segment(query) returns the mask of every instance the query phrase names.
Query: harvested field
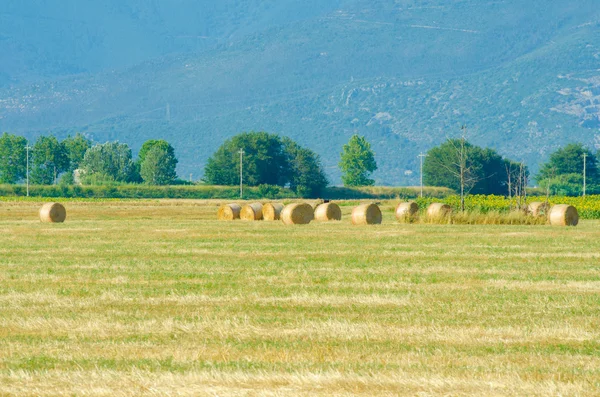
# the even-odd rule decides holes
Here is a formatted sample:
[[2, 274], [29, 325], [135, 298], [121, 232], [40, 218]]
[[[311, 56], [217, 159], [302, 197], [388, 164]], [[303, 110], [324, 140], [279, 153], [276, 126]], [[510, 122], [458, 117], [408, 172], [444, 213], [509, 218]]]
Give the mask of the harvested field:
[[576, 228], [544, 226], [397, 224], [394, 203], [382, 203], [383, 224], [375, 228], [353, 227], [349, 214], [355, 203], [341, 206], [344, 220], [288, 228], [281, 222], [219, 222], [214, 216], [222, 201], [147, 201], [67, 202], [70, 220], [63, 224], [40, 223], [38, 215], [41, 201], [0, 202], [0, 395], [120, 395], [288, 395], [600, 395], [600, 221], [582, 220]]

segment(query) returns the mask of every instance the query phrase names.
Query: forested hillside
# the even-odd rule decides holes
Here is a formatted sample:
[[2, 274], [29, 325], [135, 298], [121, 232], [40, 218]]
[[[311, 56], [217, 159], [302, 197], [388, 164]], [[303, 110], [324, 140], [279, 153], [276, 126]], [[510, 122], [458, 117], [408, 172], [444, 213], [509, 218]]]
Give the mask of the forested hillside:
[[178, 153], [180, 174], [200, 176], [206, 160], [225, 139], [241, 131], [264, 130], [287, 135], [321, 154], [333, 183], [339, 183], [337, 164], [342, 146], [354, 132], [365, 135], [376, 151], [379, 170], [373, 175], [379, 184], [416, 184], [418, 167], [416, 155], [459, 133], [459, 127], [466, 123], [472, 143], [492, 147], [514, 160], [525, 160], [534, 172], [552, 150], [576, 140], [593, 147], [600, 144], [600, 11], [595, 0], [567, 2], [557, 0], [509, 1], [383, 1], [352, 0], [270, 1], [112, 0], [100, 2], [88, 0], [4, 0], [0, 8], [0, 130], [30, 136], [51, 132], [61, 136], [81, 130], [98, 142], [118, 139], [138, 148], [146, 139], [163, 138], [171, 142]]

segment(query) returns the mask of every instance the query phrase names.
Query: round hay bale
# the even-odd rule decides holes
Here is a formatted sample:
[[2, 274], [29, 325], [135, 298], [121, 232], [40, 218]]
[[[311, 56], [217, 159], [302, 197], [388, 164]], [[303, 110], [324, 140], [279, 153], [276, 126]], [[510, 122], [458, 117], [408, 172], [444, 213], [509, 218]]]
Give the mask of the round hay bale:
[[402, 222], [409, 221], [413, 219], [417, 216], [419, 211], [419, 207], [417, 203], [413, 201], [409, 202], [400, 203], [396, 208], [395, 214], [397, 219]]
[[314, 218], [314, 211], [311, 205], [306, 203], [297, 203], [295, 204], [291, 204], [285, 207], [281, 214], [281, 219], [283, 223], [287, 225], [304, 224], [309, 224]]
[[570, 205], [556, 205], [551, 208], [549, 216], [550, 224], [554, 226], [577, 226], [579, 222], [579, 217], [578, 212], [576, 208]]
[[528, 205], [528, 213], [533, 216], [537, 217], [540, 216], [544, 216], [548, 214], [550, 209], [548, 203], [544, 202], [533, 202]]
[[378, 205], [370, 203], [372, 204], [367, 204], [361, 205], [353, 209], [352, 214], [352, 224], [357, 225], [365, 225], [382, 224], [382, 214], [380, 209]]
[[263, 219], [263, 205], [260, 203], [251, 203], [253, 204], [248, 204], [242, 207], [240, 214], [240, 219], [247, 221], [258, 221]]
[[219, 208], [217, 216], [218, 220], [225, 221], [232, 221], [238, 219], [240, 219], [240, 215], [242, 207], [238, 204], [234, 203], [223, 205]]
[[63, 223], [66, 219], [66, 210], [64, 206], [58, 203], [47, 203], [42, 206], [39, 212], [41, 222], [48, 223]]
[[320, 205], [319, 205], [315, 211], [314, 216], [316, 221], [340, 221], [342, 218], [342, 212], [340, 208], [337, 204], [333, 203], [325, 203]]
[[263, 206], [263, 220], [268, 221], [273, 221], [280, 220], [280, 215], [284, 208], [284, 205], [280, 203], [268, 203]]
[[449, 216], [452, 212], [452, 210], [450, 206], [446, 204], [440, 203], [431, 203], [427, 210], [427, 217], [431, 219], [442, 218]]

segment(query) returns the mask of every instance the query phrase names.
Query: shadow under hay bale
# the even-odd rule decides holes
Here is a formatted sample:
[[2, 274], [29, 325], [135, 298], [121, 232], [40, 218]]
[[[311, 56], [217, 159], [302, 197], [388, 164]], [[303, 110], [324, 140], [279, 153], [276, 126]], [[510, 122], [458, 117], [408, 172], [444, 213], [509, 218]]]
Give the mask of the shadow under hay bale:
[[579, 217], [578, 212], [576, 208], [570, 205], [555, 205], [550, 209], [549, 219], [551, 226], [577, 226], [579, 222]]
[[314, 212], [313, 208], [310, 204], [304, 203], [298, 203], [294, 204], [290, 204], [284, 208], [281, 214], [281, 219], [284, 224], [289, 225], [294, 225], [309, 224], [314, 218]]
[[263, 220], [268, 221], [273, 221], [280, 220], [280, 215], [284, 208], [284, 205], [280, 203], [268, 203], [263, 206]]
[[263, 207], [261, 203], [251, 203], [253, 204], [248, 204], [242, 207], [240, 214], [240, 219], [246, 221], [259, 221], [263, 219]]
[[47, 203], [42, 206], [39, 212], [41, 222], [48, 223], [63, 223], [66, 219], [66, 210], [64, 206], [58, 203]]
[[452, 209], [449, 205], [441, 203], [433, 203], [428, 206], [427, 212], [427, 218], [430, 220], [436, 220], [447, 218], [452, 214]]
[[410, 222], [416, 219], [418, 215], [419, 210], [419, 206], [416, 202], [412, 201], [412, 202], [401, 203], [397, 206], [395, 211], [395, 215], [398, 221], [403, 222]]
[[240, 219], [240, 215], [242, 207], [238, 204], [234, 203], [230, 203], [232, 204], [227, 204], [220, 207], [217, 215], [217, 219], [223, 221], [232, 221], [238, 219]]
[[320, 205], [319, 205], [315, 211], [314, 216], [315, 220], [324, 222], [327, 221], [340, 221], [342, 218], [342, 213], [341, 209], [337, 204], [333, 203], [325, 203]]
[[550, 209], [550, 206], [545, 202], [533, 202], [528, 205], [528, 213], [533, 216], [537, 217], [540, 216], [544, 216], [548, 214]]
[[353, 209], [352, 214], [352, 224], [357, 225], [373, 225], [382, 223], [382, 214], [380, 209], [378, 205], [372, 203], [368, 204], [361, 205]]

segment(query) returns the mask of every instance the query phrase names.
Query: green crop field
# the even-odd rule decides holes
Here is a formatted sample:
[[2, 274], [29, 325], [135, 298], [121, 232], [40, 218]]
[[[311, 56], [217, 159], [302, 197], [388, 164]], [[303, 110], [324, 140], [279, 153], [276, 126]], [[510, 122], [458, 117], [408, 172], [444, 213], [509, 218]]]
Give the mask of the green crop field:
[[600, 395], [600, 221], [583, 220], [577, 228], [530, 226], [396, 224], [390, 203], [384, 203], [384, 225], [353, 227], [349, 221], [350, 206], [343, 207], [345, 218], [342, 222], [289, 227], [277, 222], [216, 222], [217, 201], [65, 201], [69, 217], [64, 224], [41, 224], [37, 217], [39, 201], [0, 201], [0, 395], [98, 395], [113, 396], [146, 395], [417, 395]]

